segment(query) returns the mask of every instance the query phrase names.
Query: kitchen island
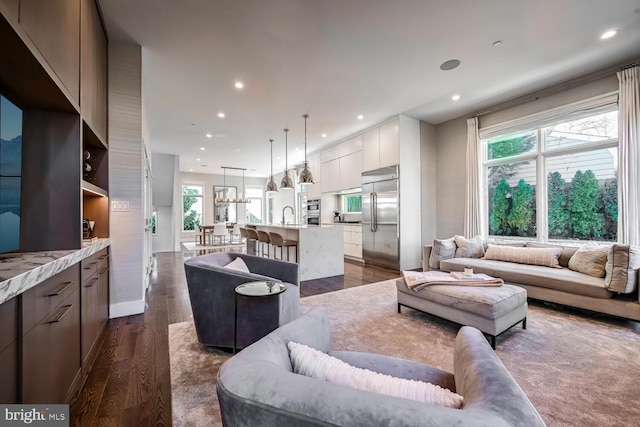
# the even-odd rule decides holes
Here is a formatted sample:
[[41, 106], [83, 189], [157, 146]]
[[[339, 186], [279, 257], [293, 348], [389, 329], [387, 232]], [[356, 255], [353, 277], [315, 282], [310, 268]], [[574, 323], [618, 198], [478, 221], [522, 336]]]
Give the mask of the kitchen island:
[[[257, 225], [257, 230], [278, 233], [285, 239], [297, 240], [298, 244], [296, 256], [293, 256], [293, 248], [290, 261], [299, 263], [299, 280], [303, 281], [335, 276], [344, 275], [344, 263], [343, 230], [341, 225], [274, 225]], [[248, 243], [247, 253], [254, 253]], [[285, 261], [287, 247], [284, 251]]]

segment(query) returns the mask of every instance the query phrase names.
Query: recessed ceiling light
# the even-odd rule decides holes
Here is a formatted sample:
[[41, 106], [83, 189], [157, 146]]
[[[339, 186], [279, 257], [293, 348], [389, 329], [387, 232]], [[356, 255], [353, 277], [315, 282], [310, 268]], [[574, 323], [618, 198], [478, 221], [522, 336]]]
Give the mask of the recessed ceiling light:
[[322, 139], [323, 138], [326, 138], [328, 136], [326, 135], [328, 134], [325, 133], [321, 134]]
[[364, 116], [362, 115], [358, 115], [357, 118], [359, 120], [363, 120]]
[[212, 138], [212, 134], [208, 133], [206, 135], [207, 138]]
[[494, 41], [492, 45], [493, 47], [497, 47], [501, 45], [502, 43], [502, 41], [500, 40], [496, 40], [498, 41]]
[[193, 172], [193, 169], [189, 169], [190, 172]]
[[608, 39], [616, 35], [618, 31], [618, 30], [613, 29], [605, 32], [601, 35], [601, 39]]
[[299, 147], [297, 147], [296, 146], [295, 151], [299, 151]]
[[277, 160], [280, 160], [281, 158], [282, 157], [277, 157]]
[[202, 151], [205, 151], [205, 147], [200, 147], [201, 152]]
[[200, 158], [195, 159], [198, 161], [200, 161]]
[[225, 113], [221, 112], [219, 112], [217, 116], [220, 118], [224, 118], [225, 117]]
[[455, 59], [451, 59], [444, 62], [440, 65], [440, 69], [444, 71], [448, 71], [452, 70], [456, 68], [460, 65], [460, 60]]
[[236, 89], [241, 89], [245, 86], [244, 85], [242, 82], [238, 81], [236, 81], [234, 85]]
[[460, 95], [456, 94], [455, 93], [452, 97], [452, 100], [455, 101], [459, 100], [460, 99]]

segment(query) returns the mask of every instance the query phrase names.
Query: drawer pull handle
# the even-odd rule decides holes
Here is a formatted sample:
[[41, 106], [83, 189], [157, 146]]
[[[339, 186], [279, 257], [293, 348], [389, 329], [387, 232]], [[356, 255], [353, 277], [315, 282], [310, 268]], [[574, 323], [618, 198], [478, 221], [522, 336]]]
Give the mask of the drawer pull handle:
[[63, 310], [56, 318], [51, 320], [47, 322], [49, 324], [56, 323], [60, 322], [63, 317], [68, 313], [73, 306], [74, 305], [65, 305], [67, 306], [63, 306], [62, 309]]
[[58, 296], [62, 294], [65, 290], [69, 288], [73, 282], [72, 281], [63, 282], [57, 291], [53, 291], [47, 295], [50, 297]]
[[97, 263], [98, 262], [93, 262], [89, 264], [85, 267], [82, 268], [85, 270], [87, 270], [93, 268]]
[[98, 278], [94, 278], [89, 282], [90, 283], [84, 286], [84, 287], [88, 288], [93, 286], [93, 283], [94, 285], [97, 280], [98, 282]]
[[99, 259], [104, 259], [108, 257], [108, 255], [103, 255], [99, 257], [97, 258]]
[[100, 273], [98, 274], [103, 274], [107, 272], [109, 269], [110, 268], [106, 267], [104, 268], [98, 272]]

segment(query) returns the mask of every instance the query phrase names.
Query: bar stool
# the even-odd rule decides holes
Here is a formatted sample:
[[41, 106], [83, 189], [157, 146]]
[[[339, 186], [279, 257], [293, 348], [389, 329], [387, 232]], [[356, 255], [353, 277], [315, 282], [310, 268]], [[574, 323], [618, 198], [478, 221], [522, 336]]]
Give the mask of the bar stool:
[[269, 233], [264, 231], [258, 230], [257, 229], [258, 239], [261, 244], [261, 248], [262, 256], [264, 256], [264, 246], [266, 243], [267, 247], [267, 257], [270, 258], [270, 246], [271, 242], [270, 240]]
[[[249, 248], [249, 244], [253, 244], [253, 254], [257, 254], [258, 250], [258, 246], [257, 243], [259, 239], [258, 236], [257, 232], [255, 229], [247, 227], [245, 230], [247, 234], [247, 249], [250, 249]], [[248, 253], [252, 253], [249, 250], [248, 251]]]
[[239, 230], [241, 238], [241, 242], [243, 242], [247, 240], [248, 238], [247, 230], [243, 227], [239, 227]]
[[[295, 255], [296, 253], [296, 263], [297, 261], [297, 240], [285, 239], [278, 233], [273, 232], [269, 232], [270, 241], [274, 248], [280, 247], [281, 251], [281, 260], [283, 260], [283, 248], [287, 246], [287, 261], [291, 260], [290, 259], [290, 254], [289, 247], [296, 247]], [[277, 258], [275, 249], [274, 250], [274, 258]]]

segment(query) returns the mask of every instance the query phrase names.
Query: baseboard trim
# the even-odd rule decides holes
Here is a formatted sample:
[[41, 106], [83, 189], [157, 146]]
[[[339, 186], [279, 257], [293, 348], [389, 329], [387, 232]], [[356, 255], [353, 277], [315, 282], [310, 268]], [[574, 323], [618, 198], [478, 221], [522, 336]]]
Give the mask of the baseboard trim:
[[124, 302], [110, 305], [109, 316], [111, 319], [121, 317], [144, 313], [145, 307], [145, 303], [144, 299], [140, 299], [142, 300]]

